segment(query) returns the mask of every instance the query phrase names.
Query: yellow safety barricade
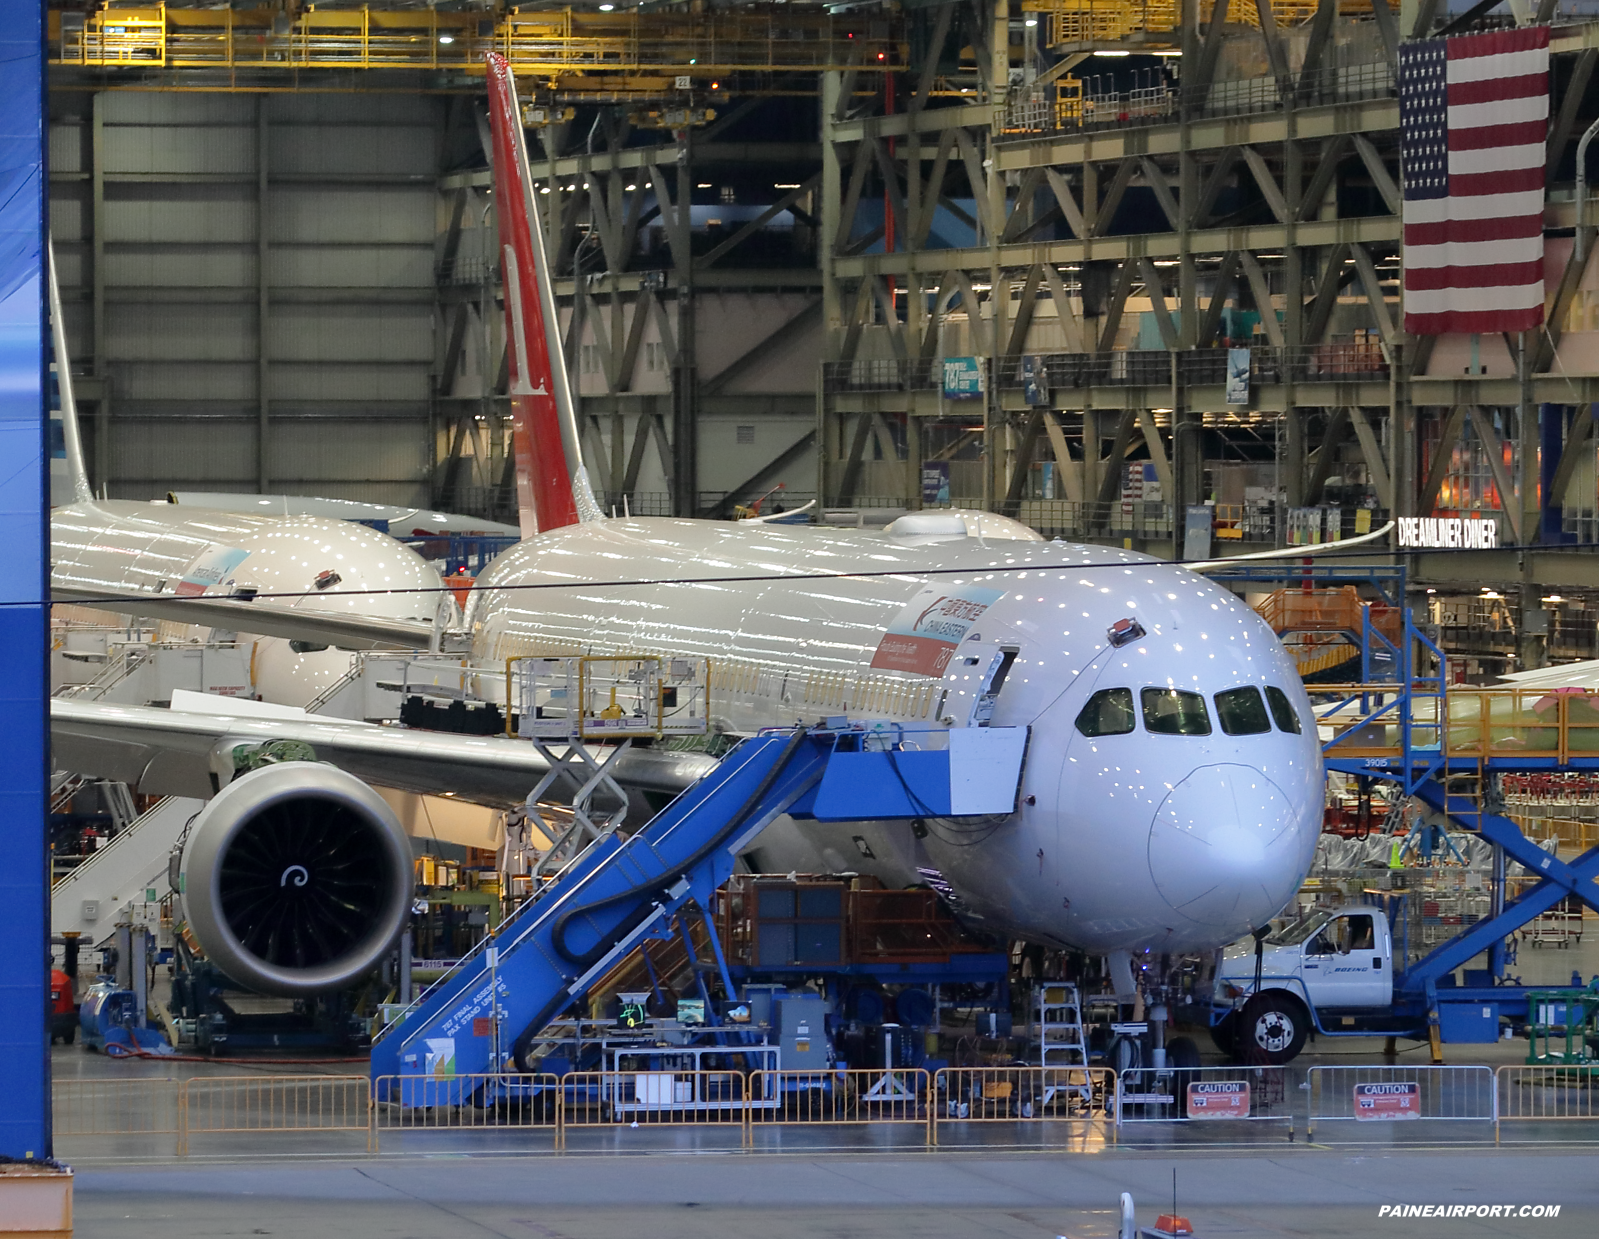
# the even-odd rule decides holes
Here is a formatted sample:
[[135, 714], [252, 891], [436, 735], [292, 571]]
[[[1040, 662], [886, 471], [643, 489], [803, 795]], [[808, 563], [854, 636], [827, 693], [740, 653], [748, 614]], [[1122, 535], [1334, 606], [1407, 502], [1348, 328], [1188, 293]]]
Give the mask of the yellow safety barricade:
[[932, 1142], [932, 1097], [930, 1073], [922, 1069], [895, 1068], [891, 1069], [837, 1069], [817, 1071], [766, 1070], [750, 1073], [749, 1126], [830, 1125], [907, 1124], [923, 1127], [927, 1144]]
[[385, 1076], [373, 1081], [371, 1149], [379, 1152], [383, 1132], [463, 1130], [548, 1131], [558, 1144], [560, 1077], [548, 1074], [489, 1073], [443, 1077]]
[[728, 1070], [640, 1069], [569, 1073], [561, 1077], [557, 1103], [558, 1145], [564, 1148], [566, 1133], [574, 1128], [712, 1126], [746, 1128], [749, 1079], [743, 1072]]
[[975, 1122], [990, 1123], [1103, 1122], [1110, 1140], [1115, 1141], [1115, 1072], [1105, 1067], [986, 1066], [940, 1069], [934, 1077], [934, 1106], [930, 1127], [933, 1144], [939, 1143], [939, 1127]]
[[1503, 1065], [1495, 1071], [1497, 1100], [1496, 1121], [1496, 1144], [1499, 1138], [1499, 1124], [1505, 1121], [1544, 1121], [1599, 1120], [1599, 1065], [1520, 1065]]
[[183, 1153], [181, 1130], [183, 1081], [176, 1078], [77, 1079], [57, 1078], [51, 1082], [53, 1134], [56, 1138], [171, 1135], [175, 1138], [176, 1152]]
[[368, 1134], [367, 1144], [370, 1150], [370, 1085], [365, 1076], [256, 1076], [242, 1077], [196, 1077], [185, 1082], [180, 1098], [179, 1154], [184, 1155], [194, 1134], [319, 1132], [360, 1131]]

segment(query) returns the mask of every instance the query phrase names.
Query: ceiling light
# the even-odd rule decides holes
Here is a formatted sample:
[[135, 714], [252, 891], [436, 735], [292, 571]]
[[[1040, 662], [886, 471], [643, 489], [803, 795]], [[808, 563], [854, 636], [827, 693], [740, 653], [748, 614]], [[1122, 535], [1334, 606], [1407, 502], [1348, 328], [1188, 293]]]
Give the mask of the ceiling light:
[[1028, 28], [1035, 28], [1038, 23], [1036, 18], [1027, 18], [1024, 22], [1024, 26]]
[[613, 11], [615, 5], [607, 3], [598, 6], [600, 12], [608, 12]]
[[454, 40], [454, 36], [447, 34], [443, 34], [438, 37], [438, 42], [443, 45], [453, 44]]
[[796, 189], [801, 187], [800, 183], [774, 183], [773, 189]]
[[1102, 50], [1093, 54], [1101, 57], [1114, 58], [1123, 58], [1131, 55], [1130, 51], [1122, 50]]
[[713, 187], [712, 183], [696, 183], [696, 188], [705, 189], [711, 188]]
[[627, 192], [631, 192], [635, 191], [637, 187], [636, 184], [630, 184], [624, 187]]
[[1556, 594], [1541, 598], [1544, 603], [1562, 603], [1566, 600], [1561, 596]]

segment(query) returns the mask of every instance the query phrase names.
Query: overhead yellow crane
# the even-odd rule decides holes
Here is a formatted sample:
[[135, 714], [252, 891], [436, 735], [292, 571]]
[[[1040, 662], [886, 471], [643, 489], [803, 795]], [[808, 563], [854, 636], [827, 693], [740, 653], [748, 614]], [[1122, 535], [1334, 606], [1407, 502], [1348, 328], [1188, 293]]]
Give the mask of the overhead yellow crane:
[[482, 74], [484, 52], [504, 54], [518, 73], [562, 89], [581, 89], [581, 77], [603, 76], [607, 91], [616, 92], [619, 76], [646, 91], [713, 88], [718, 79], [740, 73], [799, 73], [852, 67], [869, 73], [903, 65], [886, 17], [810, 12], [775, 4], [755, 12], [601, 12], [569, 9], [495, 13], [307, 5], [296, 13], [277, 8], [209, 9], [107, 0], [97, 12], [49, 12], [49, 53], [51, 66], [111, 69], [217, 70], [235, 72], [343, 70], [416, 70]]

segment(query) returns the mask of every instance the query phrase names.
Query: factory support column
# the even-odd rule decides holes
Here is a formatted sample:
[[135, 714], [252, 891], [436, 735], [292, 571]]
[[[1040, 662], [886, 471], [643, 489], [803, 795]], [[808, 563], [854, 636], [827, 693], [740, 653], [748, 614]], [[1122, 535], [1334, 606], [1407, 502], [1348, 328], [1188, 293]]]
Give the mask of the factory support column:
[[694, 184], [691, 129], [685, 128], [678, 133], [676, 215], [680, 244], [672, 247], [676, 262], [676, 351], [672, 387], [673, 413], [673, 461], [672, 498], [674, 516], [687, 517], [697, 516], [699, 502], [697, 458], [697, 338], [695, 328], [692, 243], [692, 196]]
[[91, 99], [91, 231], [92, 359], [94, 377], [99, 381], [99, 395], [96, 401], [92, 483], [94, 492], [104, 498], [108, 495], [111, 453], [110, 404], [110, 386], [106, 352], [108, 334], [106, 318], [106, 225], [104, 121], [107, 94], [99, 90]]
[[[48, 1027], [48, 875], [46, 841], [46, 641], [48, 464], [45, 435], [44, 267], [45, 249], [44, 115], [41, 5], [0, 5], [0, 55], [6, 66], [9, 106], [0, 118], [0, 166], [8, 170], [8, 190], [0, 199], [0, 440], [8, 466], [0, 475], [0, 508], [5, 518], [0, 594], [0, 639], [8, 653], [3, 698], [7, 742], [0, 766], [0, 817], [7, 831], [6, 863], [0, 872], [0, 1013], [0, 1162], [40, 1160], [51, 1156]], [[0, 1219], [11, 1217], [6, 1178], [0, 1180]]]
[[816, 248], [822, 283], [823, 313], [823, 353], [817, 376], [817, 493], [819, 505], [825, 506], [835, 491], [837, 480], [833, 472], [841, 458], [843, 449], [837, 420], [829, 415], [825, 376], [825, 363], [838, 360], [841, 349], [843, 311], [834, 267], [835, 241], [838, 233], [843, 189], [842, 167], [832, 135], [843, 91], [842, 73], [834, 69], [821, 73], [820, 125], [822, 169], [822, 183], [817, 197], [821, 223]]
[[270, 132], [268, 109], [271, 96], [263, 93], [257, 96], [256, 131], [257, 334], [258, 425], [257, 430], [258, 492], [264, 494], [269, 492], [270, 408], [269, 324], [270, 320], [269, 276], [269, 252], [268, 145]]

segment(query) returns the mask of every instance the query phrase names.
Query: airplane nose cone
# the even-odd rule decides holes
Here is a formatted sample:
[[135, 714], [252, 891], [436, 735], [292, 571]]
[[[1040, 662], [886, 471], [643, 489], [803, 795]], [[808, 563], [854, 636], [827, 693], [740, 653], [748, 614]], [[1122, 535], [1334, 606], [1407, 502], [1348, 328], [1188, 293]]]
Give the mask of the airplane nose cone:
[[1245, 765], [1223, 764], [1196, 769], [1171, 791], [1153, 817], [1149, 846], [1149, 867], [1158, 892], [1174, 909], [1199, 924], [1242, 931], [1261, 925], [1278, 912], [1297, 887], [1299, 854], [1291, 802], [1263, 773]]

